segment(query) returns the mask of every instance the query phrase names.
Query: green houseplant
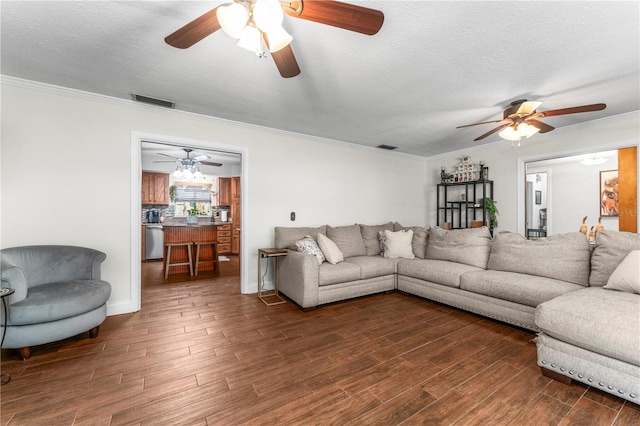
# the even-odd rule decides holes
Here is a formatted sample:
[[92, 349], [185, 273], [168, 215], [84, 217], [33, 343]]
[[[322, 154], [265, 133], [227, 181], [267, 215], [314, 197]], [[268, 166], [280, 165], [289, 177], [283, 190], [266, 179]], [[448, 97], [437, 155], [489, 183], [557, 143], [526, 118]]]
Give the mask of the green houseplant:
[[499, 213], [496, 205], [496, 201], [495, 201], [490, 198], [484, 198], [484, 205], [487, 210], [489, 217], [489, 222], [491, 230], [498, 227], [498, 222], [497, 217]]

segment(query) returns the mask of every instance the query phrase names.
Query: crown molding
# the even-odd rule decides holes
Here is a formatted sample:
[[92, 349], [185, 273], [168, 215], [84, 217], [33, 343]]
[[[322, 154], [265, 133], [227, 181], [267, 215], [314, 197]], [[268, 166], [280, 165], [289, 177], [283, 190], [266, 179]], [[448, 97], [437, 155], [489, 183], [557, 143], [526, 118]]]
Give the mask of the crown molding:
[[4, 75], [0, 75], [0, 84], [62, 96], [70, 97], [144, 111], [152, 111], [159, 114], [165, 114], [172, 117], [179, 117], [211, 123], [224, 124], [245, 129], [263, 132], [269, 132], [296, 138], [302, 137], [320, 143], [346, 147], [353, 149], [366, 151], [382, 155], [399, 157], [421, 162], [425, 161], [428, 157], [399, 152], [387, 151], [374, 147], [366, 146], [344, 141], [300, 133], [274, 128], [221, 118], [213, 116], [168, 108], [121, 98], [45, 83]]

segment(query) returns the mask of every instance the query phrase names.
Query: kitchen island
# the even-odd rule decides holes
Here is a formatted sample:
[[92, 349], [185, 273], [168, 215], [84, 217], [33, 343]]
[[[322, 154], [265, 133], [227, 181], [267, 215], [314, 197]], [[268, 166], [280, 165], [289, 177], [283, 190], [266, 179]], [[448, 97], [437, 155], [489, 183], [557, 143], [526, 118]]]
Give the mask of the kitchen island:
[[[189, 243], [207, 241], [218, 241], [218, 227], [228, 225], [230, 223], [220, 222], [205, 223], [207, 222], [196, 225], [189, 225], [181, 223], [175, 224], [164, 224], [164, 243]], [[173, 247], [171, 255], [173, 262], [187, 261], [188, 256], [186, 247]], [[186, 264], [181, 266], [172, 266], [169, 270], [169, 274], [189, 274], [189, 269]], [[201, 259], [212, 259], [212, 250], [211, 246], [203, 246], [200, 255]], [[199, 271], [213, 270], [213, 263], [204, 263], [199, 267]], [[166, 260], [167, 254], [165, 249], [163, 260], [163, 271], [166, 266]], [[195, 250], [192, 248], [192, 258], [195, 263]]]

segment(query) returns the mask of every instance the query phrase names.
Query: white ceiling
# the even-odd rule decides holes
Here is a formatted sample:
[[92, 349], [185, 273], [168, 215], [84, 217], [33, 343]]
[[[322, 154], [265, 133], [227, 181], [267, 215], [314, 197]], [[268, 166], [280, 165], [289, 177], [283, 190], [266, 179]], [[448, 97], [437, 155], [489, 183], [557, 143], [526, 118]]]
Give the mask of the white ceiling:
[[[369, 146], [384, 144], [398, 146], [398, 151], [426, 157], [479, 144], [472, 139], [491, 129], [490, 124], [455, 130], [455, 126], [497, 119], [513, 99], [544, 100], [540, 111], [602, 102], [608, 105], [603, 111], [546, 118], [542, 121], [557, 128], [640, 109], [640, 64], [639, 5], [637, 1], [616, 2], [442, 1], [352, 1], [385, 12], [385, 21], [378, 35], [368, 36], [286, 16], [284, 25], [294, 38], [292, 47], [302, 72], [292, 79], [281, 78], [271, 58], [261, 59], [241, 48], [221, 30], [184, 51], [164, 44], [165, 36], [218, 5], [218, 1], [1, 1], [1, 74], [127, 99], [134, 93], [176, 102], [176, 109]], [[499, 138], [496, 133], [481, 143], [495, 142]]]

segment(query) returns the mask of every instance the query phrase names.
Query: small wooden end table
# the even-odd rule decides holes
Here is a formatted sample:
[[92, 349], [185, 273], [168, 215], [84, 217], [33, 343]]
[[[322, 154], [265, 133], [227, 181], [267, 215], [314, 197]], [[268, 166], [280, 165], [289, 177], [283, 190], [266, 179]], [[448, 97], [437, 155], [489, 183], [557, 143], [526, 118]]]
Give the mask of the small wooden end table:
[[[268, 306], [276, 305], [286, 303], [286, 301], [280, 297], [278, 290], [278, 279], [279, 261], [280, 257], [287, 255], [287, 249], [267, 248], [262, 248], [258, 250], [258, 296], [260, 300]], [[262, 266], [262, 259], [267, 259], [267, 263], [270, 258], [275, 258], [274, 286], [274, 290], [263, 291], [264, 281], [263, 283]]]

